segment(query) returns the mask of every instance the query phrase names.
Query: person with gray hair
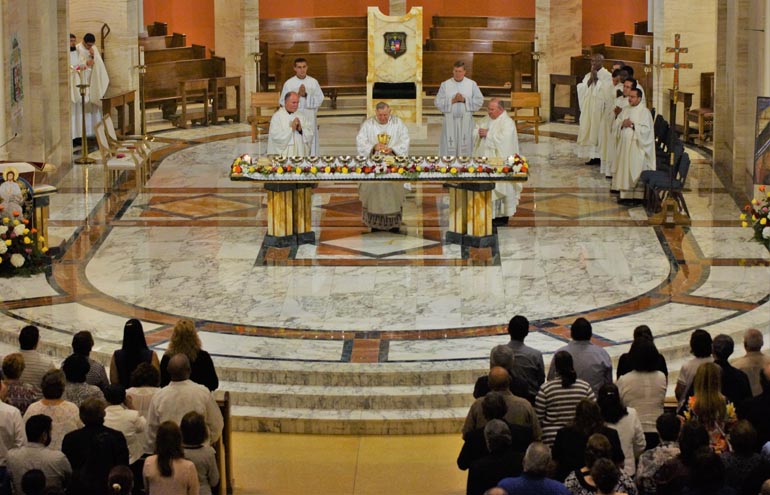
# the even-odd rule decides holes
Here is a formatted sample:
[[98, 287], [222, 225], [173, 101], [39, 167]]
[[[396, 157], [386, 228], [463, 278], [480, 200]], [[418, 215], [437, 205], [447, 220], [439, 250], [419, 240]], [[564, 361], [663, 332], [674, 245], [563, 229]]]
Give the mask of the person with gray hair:
[[763, 336], [760, 330], [753, 328], [749, 328], [744, 335], [744, 348], [747, 353], [743, 357], [733, 360], [731, 364], [736, 368], [747, 374], [752, 391], [752, 395], [756, 397], [763, 391], [760, 382], [760, 374], [765, 365], [770, 364], [770, 356], [766, 355], [761, 352], [763, 345]]
[[[529, 395], [528, 385], [526, 381], [516, 373], [514, 350], [507, 345], [498, 345], [493, 347], [490, 353], [490, 369], [496, 366], [504, 367], [508, 372], [511, 379], [510, 384], [510, 391], [515, 395], [525, 399], [534, 405], [534, 396]], [[473, 393], [474, 398], [484, 397], [489, 391], [488, 376], [486, 374], [479, 377], [476, 382]]]
[[712, 344], [712, 350], [714, 361], [722, 370], [722, 394], [732, 403], [738, 405], [753, 396], [748, 376], [742, 371], [731, 365], [728, 361], [729, 356], [734, 352], [734, 342], [731, 336], [720, 334], [715, 337]]
[[513, 449], [511, 432], [508, 426], [504, 421], [497, 419], [491, 419], [484, 428], [484, 435], [489, 454], [473, 462], [470, 467], [466, 490], [467, 495], [480, 495], [487, 489], [493, 487], [502, 479], [507, 477], [518, 476], [522, 471], [523, 454]]
[[570, 491], [560, 482], [546, 477], [551, 460], [550, 447], [540, 442], [534, 442], [528, 448], [524, 456], [523, 465], [524, 472], [521, 476], [502, 479], [497, 485], [502, 488], [510, 495], [528, 495], [532, 494], [545, 495], [571, 495]]

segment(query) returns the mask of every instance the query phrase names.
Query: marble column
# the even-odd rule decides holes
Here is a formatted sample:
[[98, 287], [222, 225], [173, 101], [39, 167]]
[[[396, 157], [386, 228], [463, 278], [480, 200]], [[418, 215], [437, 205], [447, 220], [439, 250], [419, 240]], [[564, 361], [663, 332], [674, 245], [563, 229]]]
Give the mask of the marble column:
[[393, 16], [403, 16], [407, 14], [407, 9], [406, 0], [389, 0], [389, 10], [388, 15]]
[[[541, 113], [547, 121], [550, 117], [549, 107], [550, 97], [550, 74], [570, 74], [570, 56], [576, 56], [581, 54], [582, 40], [582, 0], [536, 0], [536, 35], [538, 43], [538, 49], [541, 53], [538, 68], [538, 87], [542, 98]], [[569, 98], [566, 88], [561, 88], [565, 90], [555, 96], [561, 100]]]
[[[6, 109], [8, 104], [6, 87], [5, 83], [7, 79], [6, 66], [4, 62], [0, 67], [0, 108]], [[0, 118], [0, 145], [6, 142], [8, 138], [6, 119], [4, 113], [2, 118]], [[0, 54], [5, 54], [5, 39], [6, 33], [4, 23], [0, 21]], [[0, 150], [0, 160], [7, 160], [8, 156], [7, 148], [4, 144]], [[0, 19], [3, 19], [4, 5], [0, 2]]]
[[[2, 65], [7, 68], [11, 62], [12, 42], [16, 40], [21, 58], [21, 71], [22, 97], [18, 103], [8, 96], [3, 111], [7, 125], [6, 134], [18, 133], [18, 137], [7, 145], [8, 159], [47, 162], [61, 166], [71, 161], [71, 141], [69, 130], [68, 43], [68, 34], [66, 29], [67, 11], [67, 0], [5, 0], [3, 4], [2, 17], [5, 49], [2, 53]], [[3, 79], [3, 91], [10, 95], [10, 88], [6, 86], [11, 77]]]
[[259, 49], [259, 0], [215, 0], [215, 54], [226, 59], [227, 76], [241, 76], [241, 114], [244, 119], [248, 115], [250, 106], [250, 93], [256, 91], [257, 72], [254, 55]]

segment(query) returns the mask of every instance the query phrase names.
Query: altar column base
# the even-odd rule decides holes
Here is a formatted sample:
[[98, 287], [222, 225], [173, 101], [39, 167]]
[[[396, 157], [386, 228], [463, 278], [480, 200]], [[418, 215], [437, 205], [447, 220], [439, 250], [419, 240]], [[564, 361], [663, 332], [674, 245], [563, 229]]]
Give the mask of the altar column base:
[[266, 183], [264, 187], [268, 194], [268, 228], [263, 245], [270, 247], [289, 247], [304, 244], [315, 244], [315, 234], [312, 230], [312, 190], [316, 184], [308, 183]]
[[491, 248], [493, 255], [498, 253], [498, 241], [492, 225], [493, 214], [492, 203], [492, 192], [495, 187], [495, 183], [467, 183], [465, 184], [445, 184], [449, 190], [450, 202], [449, 229], [445, 237], [445, 242], [462, 245], [464, 254], [469, 247], [477, 248]]

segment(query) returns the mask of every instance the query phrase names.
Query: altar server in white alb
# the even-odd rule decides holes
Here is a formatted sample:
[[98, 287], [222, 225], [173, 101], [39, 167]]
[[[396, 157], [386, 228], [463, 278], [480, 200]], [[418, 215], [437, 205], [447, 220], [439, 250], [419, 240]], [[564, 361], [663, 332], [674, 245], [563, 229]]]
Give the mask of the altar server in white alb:
[[267, 153], [284, 156], [309, 156], [314, 136], [314, 127], [308, 123], [308, 119], [304, 113], [298, 110], [300, 96], [295, 92], [288, 92], [284, 99], [284, 105], [272, 115], [270, 124], [268, 138]]
[[303, 112], [307, 120], [307, 125], [313, 127], [314, 137], [311, 147], [310, 155], [319, 156], [319, 151], [317, 125], [317, 112], [324, 100], [324, 95], [317, 80], [307, 74], [308, 70], [308, 65], [306, 59], [297, 57], [294, 61], [294, 67], [295, 75], [289, 79], [284, 83], [279, 102], [284, 100], [285, 96], [290, 92], [296, 92], [299, 96], [299, 110]]
[[473, 151], [474, 135], [473, 136], [474, 125], [473, 114], [483, 106], [483, 96], [475, 81], [465, 77], [466, 71], [464, 62], [456, 61], [453, 67], [453, 77], [443, 82], [434, 101], [436, 108], [444, 114], [439, 153], [443, 156], [449, 155], [456, 156], [471, 156]]
[[[362, 124], [356, 139], [358, 154], [364, 156], [408, 156], [410, 140], [407, 127], [397, 116], [392, 115], [389, 105], [380, 101], [376, 106], [375, 116], [368, 119]], [[390, 231], [398, 234], [402, 219], [402, 208], [405, 197], [405, 191], [401, 182], [381, 182], [377, 183], [363, 182], [359, 185], [359, 193], [362, 204], [362, 221], [374, 231]]]
[[578, 146], [578, 156], [588, 158], [587, 165], [600, 165], [599, 143], [602, 121], [604, 117], [604, 106], [606, 99], [606, 91], [608, 87], [614, 87], [611, 73], [603, 67], [604, 56], [600, 54], [593, 54], [591, 60], [591, 70], [577, 86], [578, 99], [581, 112], [577, 142]]
[[643, 199], [644, 188], [637, 183], [642, 171], [655, 169], [655, 151], [653, 121], [651, 113], [642, 103], [642, 93], [640, 89], [636, 88], [631, 90], [628, 98], [629, 106], [625, 107], [614, 122], [614, 130], [618, 137], [616, 168], [612, 181], [612, 190], [619, 190], [620, 196], [619, 201], [637, 199]]
[[[505, 110], [503, 102], [497, 98], [492, 98], [488, 105], [488, 115], [479, 122], [474, 132], [475, 138], [474, 156], [480, 156], [506, 158], [519, 153], [519, 146], [516, 125]], [[493, 194], [493, 225], [507, 225], [508, 217], [514, 215], [518, 204], [522, 187], [521, 183], [503, 182], [497, 182]]]
[[606, 86], [603, 90], [605, 100], [603, 105], [604, 111], [600, 132], [599, 146], [600, 158], [601, 162], [600, 167], [600, 172], [604, 174], [608, 179], [613, 175], [612, 167], [616, 154], [616, 149], [617, 139], [613, 131], [613, 124], [616, 117], [616, 100], [618, 96], [618, 90], [622, 94], [621, 69], [614, 69], [612, 75], [612, 86]]
[[83, 38], [82, 42], [76, 45], [72, 52], [72, 46], [75, 39], [74, 35], [70, 35], [71, 101], [72, 139], [80, 138], [82, 134], [82, 111], [80, 91], [77, 84], [89, 84], [85, 96], [86, 128], [86, 136], [94, 136], [94, 126], [102, 119], [102, 107], [101, 100], [106, 92], [109, 85], [109, 77], [98, 49], [95, 45], [95, 36], [88, 32]]

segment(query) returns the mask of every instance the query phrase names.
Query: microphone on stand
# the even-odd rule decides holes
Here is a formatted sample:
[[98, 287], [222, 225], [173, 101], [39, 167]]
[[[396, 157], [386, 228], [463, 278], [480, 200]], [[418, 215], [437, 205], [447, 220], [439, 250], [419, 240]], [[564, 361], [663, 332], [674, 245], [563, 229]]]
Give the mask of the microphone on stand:
[[15, 139], [18, 135], [18, 133], [14, 133], [14, 134], [11, 138], [4, 142], [5, 143], [0, 144], [0, 148], [4, 147], [5, 146]]

